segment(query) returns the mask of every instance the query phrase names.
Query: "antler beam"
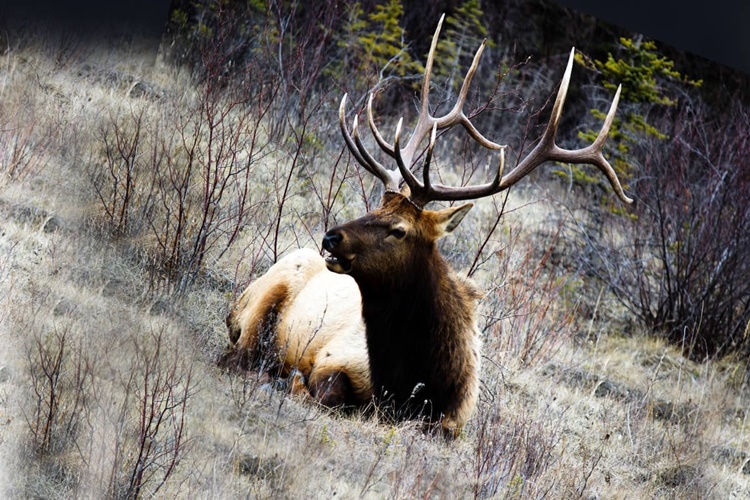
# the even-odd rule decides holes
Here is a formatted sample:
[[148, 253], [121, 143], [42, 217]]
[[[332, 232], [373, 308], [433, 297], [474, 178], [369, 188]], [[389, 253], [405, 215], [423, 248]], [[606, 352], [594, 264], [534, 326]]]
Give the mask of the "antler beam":
[[[585, 148], [569, 150], [556, 146], [555, 139], [572, 71], [575, 49], [571, 50], [569, 60], [556, 97], [549, 122], [541, 139], [528, 155], [519, 162], [512, 171], [504, 175], [504, 146], [485, 138], [470, 121], [463, 111], [470, 85], [486, 43], [481, 44], [464, 79], [456, 102], [451, 111], [441, 117], [433, 117], [429, 110], [429, 88], [435, 50], [444, 18], [442, 16], [433, 37], [425, 69], [419, 117], [412, 133], [404, 147], [400, 148], [403, 119], [398, 122], [393, 145], [389, 144], [381, 135], [374, 121], [372, 109], [373, 95], [369, 96], [367, 108], [368, 122], [373, 135], [380, 148], [388, 155], [395, 159], [398, 170], [388, 170], [373, 158], [367, 151], [358, 136], [358, 120], [355, 116], [351, 135], [344, 124], [346, 94], [342, 100], [339, 112], [340, 126], [348, 147], [359, 163], [384, 183], [386, 190], [397, 191], [402, 180], [409, 188], [408, 196], [416, 205], [423, 206], [434, 200], [461, 200], [474, 199], [492, 195], [509, 188], [544, 162], [551, 161], [594, 165], [604, 173], [618, 197], [625, 203], [632, 203], [632, 199], [626, 196], [613, 168], [604, 157], [602, 151], [615, 115], [622, 87], [618, 88], [602, 128], [594, 142]], [[501, 151], [498, 169], [493, 181], [485, 184], [455, 187], [431, 183], [429, 177], [429, 166], [438, 130], [447, 128], [461, 124], [473, 139], [486, 148]], [[429, 132], [430, 140], [423, 168], [423, 182], [419, 181], [412, 171], [415, 155], [419, 146]]]

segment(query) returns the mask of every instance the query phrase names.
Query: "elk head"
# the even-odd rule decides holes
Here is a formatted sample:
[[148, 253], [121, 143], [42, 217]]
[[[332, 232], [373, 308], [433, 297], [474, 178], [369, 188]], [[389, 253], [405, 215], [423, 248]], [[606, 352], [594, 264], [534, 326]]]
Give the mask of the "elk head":
[[[349, 150], [364, 168], [383, 182], [385, 189], [381, 207], [361, 218], [331, 229], [323, 238], [323, 248], [328, 252], [327, 265], [331, 271], [376, 279], [390, 272], [403, 272], [409, 267], [402, 267], [424, 248], [432, 250], [437, 239], [454, 229], [473, 205], [467, 204], [438, 211], [423, 209], [431, 201], [460, 201], [490, 196], [509, 188], [544, 162], [551, 161], [595, 165], [605, 174], [617, 195], [626, 203], [633, 202], [624, 193], [614, 170], [601, 153], [617, 109], [621, 88], [618, 88], [600, 133], [592, 144], [582, 149], [568, 150], [556, 145], [555, 138], [571, 76], [575, 49], [571, 53], [545, 132], [535, 147], [508, 174], [504, 173], [504, 146], [487, 139], [475, 127], [463, 111], [469, 88], [486, 43], [480, 45], [463, 82], [456, 102], [451, 111], [440, 117], [431, 116], [429, 109], [429, 88], [435, 50], [444, 15], [434, 35], [427, 61], [422, 89], [420, 113], [414, 129], [405, 146], [401, 147], [402, 118], [397, 124], [393, 145], [388, 143], [379, 132], [373, 117], [373, 93], [368, 97], [367, 118], [373, 136], [381, 149], [396, 162], [397, 169], [387, 169], [366, 150], [359, 136], [358, 119], [355, 115], [351, 134], [345, 123], [347, 94], [343, 97], [339, 110], [340, 128]], [[472, 138], [486, 148], [500, 151], [497, 171], [493, 180], [486, 184], [456, 187], [432, 183], [430, 177], [430, 164], [438, 130], [446, 129], [456, 125], [462, 125]], [[415, 174], [415, 156], [422, 142], [429, 133], [430, 138], [423, 164], [421, 182]]]
[[388, 191], [384, 193], [381, 207], [363, 217], [333, 229], [326, 234], [323, 240], [323, 246], [330, 254], [327, 259], [327, 267], [334, 272], [351, 274], [355, 281], [368, 275], [372, 281], [381, 275], [385, 279], [395, 274], [414, 267], [414, 258], [424, 258], [423, 250], [432, 251], [436, 240], [453, 230], [472, 207], [471, 203], [439, 210], [425, 210], [417, 206], [405, 195]]

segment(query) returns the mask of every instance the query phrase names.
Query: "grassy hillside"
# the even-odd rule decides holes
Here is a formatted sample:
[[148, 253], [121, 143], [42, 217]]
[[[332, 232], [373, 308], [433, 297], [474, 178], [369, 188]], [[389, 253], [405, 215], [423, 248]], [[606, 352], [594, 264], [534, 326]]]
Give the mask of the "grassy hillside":
[[[234, 295], [278, 257], [299, 246], [316, 247], [326, 227], [362, 214], [377, 200], [376, 189], [342, 153], [334, 118], [339, 94], [323, 97], [306, 127], [269, 123], [262, 104], [224, 89], [212, 90], [182, 71], [126, 43], [92, 47], [42, 39], [11, 43], [0, 61], [0, 404], [0, 495], [4, 498], [249, 498], [744, 498], [750, 496], [749, 396], [744, 363], [728, 359], [698, 365], [640, 329], [604, 290], [575, 269], [576, 246], [563, 245], [561, 231], [587, 200], [542, 177], [504, 199], [482, 200], [442, 248], [456, 269], [469, 271], [486, 294], [480, 305], [484, 347], [481, 401], [463, 435], [453, 443], [424, 433], [415, 425], [380, 422], [371, 413], [339, 414], [290, 397], [282, 384], [273, 385], [255, 373], [225, 373], [215, 366], [227, 340], [223, 318]], [[230, 181], [214, 205], [208, 231], [202, 231], [206, 180], [229, 171]], [[441, 164], [462, 165], [462, 148], [444, 148]], [[198, 170], [183, 186], [176, 178], [191, 165]], [[462, 172], [444, 168], [444, 176], [458, 178]], [[472, 156], [475, 170], [486, 159]], [[180, 208], [189, 215], [175, 220]]]

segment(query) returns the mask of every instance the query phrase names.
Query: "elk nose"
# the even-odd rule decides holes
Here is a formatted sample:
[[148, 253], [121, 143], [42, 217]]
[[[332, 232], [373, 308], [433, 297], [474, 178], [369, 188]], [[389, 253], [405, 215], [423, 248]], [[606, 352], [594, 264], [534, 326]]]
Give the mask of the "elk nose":
[[334, 249], [341, 241], [342, 237], [340, 233], [336, 232], [329, 231], [329, 232], [325, 234], [322, 245], [325, 250], [330, 251]]

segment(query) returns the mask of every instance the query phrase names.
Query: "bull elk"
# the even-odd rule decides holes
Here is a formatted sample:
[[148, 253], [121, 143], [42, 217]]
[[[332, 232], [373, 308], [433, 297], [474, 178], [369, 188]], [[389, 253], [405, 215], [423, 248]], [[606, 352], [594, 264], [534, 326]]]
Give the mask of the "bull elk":
[[[435, 49], [442, 24], [442, 17], [433, 37], [425, 69], [419, 116], [412, 132], [402, 148], [403, 119], [398, 122], [392, 144], [383, 138], [374, 121], [372, 93], [367, 104], [368, 124], [375, 141], [383, 152], [395, 162], [396, 168], [388, 169], [376, 160], [365, 147], [360, 137], [357, 116], [350, 131], [345, 123], [347, 95], [343, 97], [339, 110], [339, 123], [346, 145], [358, 163], [383, 183], [385, 190], [380, 207], [360, 218], [329, 230], [322, 241], [327, 269], [336, 273], [351, 276], [359, 289], [369, 363], [369, 377], [375, 402], [383, 414], [398, 419], [423, 419], [454, 435], [464, 426], [475, 407], [479, 390], [480, 344], [474, 303], [482, 295], [471, 282], [458, 276], [438, 253], [437, 240], [455, 229], [473, 205], [468, 203], [438, 210], [424, 208], [431, 201], [455, 202], [487, 197], [508, 189], [544, 162], [551, 161], [595, 165], [605, 174], [619, 198], [626, 203], [633, 202], [624, 193], [615, 172], [601, 152], [617, 109], [620, 92], [618, 88], [600, 133], [592, 145], [578, 150], [563, 149], [554, 142], [571, 75], [574, 53], [572, 49], [546, 129], [536, 146], [509, 173], [504, 172], [504, 146], [489, 140], [480, 133], [463, 111], [469, 88], [485, 46], [481, 44], [465, 77], [453, 108], [445, 116], [433, 117], [429, 109], [429, 89]], [[499, 151], [498, 169], [492, 181], [484, 184], [454, 187], [434, 183], [430, 177], [430, 165], [438, 131], [461, 125], [475, 141], [485, 148]], [[414, 174], [423, 153], [421, 180]], [[422, 143], [429, 134], [426, 152]]]

